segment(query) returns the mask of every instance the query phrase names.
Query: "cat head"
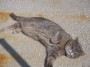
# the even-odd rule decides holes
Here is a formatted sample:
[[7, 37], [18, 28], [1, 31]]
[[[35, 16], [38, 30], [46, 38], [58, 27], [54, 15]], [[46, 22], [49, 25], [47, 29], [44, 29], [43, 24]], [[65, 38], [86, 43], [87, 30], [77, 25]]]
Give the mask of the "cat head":
[[67, 43], [65, 47], [65, 56], [73, 59], [77, 58], [86, 54], [84, 53], [80, 44], [78, 41], [78, 38], [75, 39], [75, 40], [67, 42]]

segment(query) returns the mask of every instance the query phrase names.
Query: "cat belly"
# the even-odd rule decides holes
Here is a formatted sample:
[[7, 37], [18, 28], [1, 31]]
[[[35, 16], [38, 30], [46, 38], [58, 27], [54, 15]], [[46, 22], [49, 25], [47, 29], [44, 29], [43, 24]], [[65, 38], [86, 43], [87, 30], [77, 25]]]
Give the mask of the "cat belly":
[[22, 33], [27, 36], [33, 38], [31, 39], [38, 40], [39, 39], [36, 33], [36, 31], [34, 27], [22, 27], [21, 30]]

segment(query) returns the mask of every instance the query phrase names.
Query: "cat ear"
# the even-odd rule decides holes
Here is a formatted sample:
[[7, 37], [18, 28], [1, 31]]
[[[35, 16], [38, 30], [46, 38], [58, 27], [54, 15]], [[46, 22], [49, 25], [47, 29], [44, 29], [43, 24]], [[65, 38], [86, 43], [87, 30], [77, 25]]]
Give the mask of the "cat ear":
[[79, 48], [80, 46], [78, 40], [78, 36], [76, 39], [75, 37], [75, 41], [74, 39], [71, 46], [73, 50], [74, 49], [77, 47]]
[[76, 41], [78, 42], [78, 39], [80, 38], [76, 37], [75, 40]]
[[73, 42], [73, 45], [78, 45], [78, 38], [77, 36]]
[[84, 56], [85, 54], [82, 50], [81, 56]]
[[60, 42], [61, 35], [59, 30], [55, 35], [55, 36], [52, 37], [50, 41], [52, 42], [50, 43], [56, 44]]

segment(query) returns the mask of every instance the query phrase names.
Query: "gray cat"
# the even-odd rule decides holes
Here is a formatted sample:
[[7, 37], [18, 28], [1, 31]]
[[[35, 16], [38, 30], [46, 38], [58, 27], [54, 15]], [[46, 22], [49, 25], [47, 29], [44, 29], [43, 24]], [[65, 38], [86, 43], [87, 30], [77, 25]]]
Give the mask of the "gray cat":
[[33, 17], [29, 18], [18, 16], [14, 15], [16, 14], [11, 13], [10, 17], [11, 16], [13, 20], [17, 21], [18, 22], [14, 25], [17, 29], [17, 26], [19, 30], [20, 28], [19, 32], [20, 31], [27, 36], [33, 38], [33, 39], [38, 41], [43, 45], [45, 46], [46, 52], [46, 56], [45, 60], [44, 67], [53, 67], [53, 63], [56, 58], [63, 55], [70, 58], [77, 58], [84, 55], [84, 53], [81, 46], [80, 45], [79, 41], [78, 43], [78, 39], [77, 37], [74, 41], [71, 36], [62, 29], [59, 25], [48, 19], [41, 17]]

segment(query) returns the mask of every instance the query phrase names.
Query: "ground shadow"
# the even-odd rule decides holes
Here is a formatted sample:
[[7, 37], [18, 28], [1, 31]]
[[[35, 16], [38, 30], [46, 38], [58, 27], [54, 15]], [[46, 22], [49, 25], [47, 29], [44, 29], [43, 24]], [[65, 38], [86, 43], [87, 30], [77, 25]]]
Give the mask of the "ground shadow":
[[0, 43], [11, 55], [20, 65], [22, 67], [30, 67], [30, 65], [28, 65], [26, 61], [13, 49], [5, 40], [6, 39], [0, 39]]

